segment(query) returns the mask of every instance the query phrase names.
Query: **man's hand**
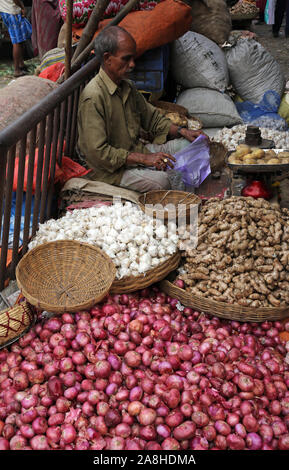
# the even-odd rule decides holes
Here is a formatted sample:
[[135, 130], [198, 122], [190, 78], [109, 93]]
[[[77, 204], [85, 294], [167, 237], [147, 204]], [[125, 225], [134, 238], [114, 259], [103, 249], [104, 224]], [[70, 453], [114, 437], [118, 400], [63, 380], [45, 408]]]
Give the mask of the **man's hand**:
[[209, 140], [210, 140], [208, 136], [201, 130], [192, 130], [185, 128], [181, 128], [179, 131], [179, 127], [174, 124], [172, 124], [169, 131], [169, 137], [174, 139], [182, 137], [186, 139], [191, 142], [193, 142], [198, 136], [203, 135]]
[[180, 135], [189, 141], [192, 142], [201, 135], [204, 135], [209, 141], [209, 138], [203, 131], [199, 130], [191, 130], [186, 128], [182, 128], [179, 133]]
[[172, 155], [161, 152], [156, 153], [148, 154], [132, 153], [128, 155], [126, 163], [128, 166], [139, 165], [150, 167], [155, 167], [157, 170], [164, 171], [169, 167], [174, 169], [174, 163], [176, 160]]
[[165, 171], [167, 167], [174, 168], [174, 164], [172, 163], [176, 162], [176, 160], [172, 155], [161, 152], [157, 152], [159, 153], [150, 154], [145, 156], [144, 163], [146, 166], [150, 167], [154, 166], [155, 167], [159, 170]]

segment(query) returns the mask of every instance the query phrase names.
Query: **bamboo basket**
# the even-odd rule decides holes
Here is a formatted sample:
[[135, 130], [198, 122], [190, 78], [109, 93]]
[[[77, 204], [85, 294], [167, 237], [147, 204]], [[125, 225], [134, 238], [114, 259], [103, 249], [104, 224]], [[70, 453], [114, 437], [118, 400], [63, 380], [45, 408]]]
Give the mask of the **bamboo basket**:
[[151, 286], [151, 285], [164, 279], [170, 272], [175, 270], [179, 265], [181, 258], [180, 252], [176, 252], [176, 253], [163, 263], [148, 271], [142, 275], [133, 277], [134, 276], [127, 277], [120, 280], [115, 280], [111, 286], [110, 293], [115, 294], [130, 293]]
[[31, 250], [21, 259], [16, 268], [16, 277], [18, 285], [28, 302], [40, 309], [55, 313], [72, 312], [88, 309], [103, 299], [109, 291], [115, 277], [116, 269], [110, 258], [98, 247], [76, 241], [58, 240], [58, 241], [46, 243]]
[[[155, 190], [142, 194], [139, 198], [139, 205], [142, 211], [148, 216], [160, 219], [166, 222], [170, 220], [177, 222], [179, 216], [185, 214], [187, 219], [189, 218], [192, 205], [201, 205], [201, 200], [199, 197], [192, 193], [182, 191], [168, 190]], [[161, 205], [165, 209], [149, 207], [151, 205]], [[178, 209], [178, 205], [183, 206]], [[171, 207], [166, 208], [166, 206], [172, 206]]]
[[33, 308], [25, 301], [6, 310], [0, 311], [0, 349], [8, 346], [19, 339], [22, 336], [32, 327], [35, 321], [36, 317], [34, 313]]
[[277, 308], [268, 308], [270, 307], [259, 308], [245, 307], [237, 305], [233, 305], [222, 302], [220, 302], [194, 295], [174, 285], [173, 283], [166, 279], [160, 283], [161, 290], [171, 297], [179, 300], [184, 306], [193, 308], [201, 312], [204, 312], [228, 320], [233, 320], [241, 322], [253, 322], [274, 321], [281, 320], [289, 317], [289, 307]]

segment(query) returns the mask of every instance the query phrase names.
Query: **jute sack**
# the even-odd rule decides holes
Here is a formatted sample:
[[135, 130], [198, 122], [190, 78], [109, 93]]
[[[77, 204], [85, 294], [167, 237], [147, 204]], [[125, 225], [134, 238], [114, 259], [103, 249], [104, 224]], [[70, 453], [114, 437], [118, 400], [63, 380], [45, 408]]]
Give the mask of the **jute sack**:
[[191, 30], [203, 35], [220, 45], [222, 45], [228, 38], [232, 27], [231, 16], [225, 0], [185, 0], [192, 8], [192, 18]]
[[33, 76], [28, 76], [28, 75], [19, 78], [0, 90], [0, 107], [1, 111], [0, 118], [0, 131], [2, 130], [14, 121], [51, 92], [54, 89], [59, 85], [49, 80]]
[[212, 128], [230, 126], [244, 123], [243, 122], [236, 108], [234, 103], [229, 96], [218, 91], [205, 88], [192, 88], [184, 91], [180, 94], [177, 100], [177, 104], [181, 105], [186, 107], [190, 113], [199, 118], [203, 123], [204, 128]]
[[285, 86], [285, 79], [279, 64], [273, 56], [257, 41], [253, 39], [240, 37], [233, 46], [224, 48], [225, 53], [228, 65], [231, 82], [238, 95], [245, 101], [250, 101], [255, 104], [260, 103], [265, 93], [270, 90], [276, 91], [282, 97]]
[[174, 80], [185, 88], [190, 88], [199, 87], [215, 89], [221, 91], [225, 91], [229, 83], [229, 73], [225, 55], [221, 48], [208, 38], [200, 34], [189, 31], [180, 38], [173, 42], [171, 54], [171, 70]]

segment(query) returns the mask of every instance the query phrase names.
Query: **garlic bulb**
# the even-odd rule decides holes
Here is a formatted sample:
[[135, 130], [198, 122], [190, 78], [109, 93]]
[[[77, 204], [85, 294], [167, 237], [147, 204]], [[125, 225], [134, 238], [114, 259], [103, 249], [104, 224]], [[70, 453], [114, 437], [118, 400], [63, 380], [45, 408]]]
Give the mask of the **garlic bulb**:
[[111, 258], [117, 268], [116, 278], [120, 279], [129, 276], [145, 275], [146, 272], [166, 260], [177, 251], [179, 239], [175, 223], [169, 222], [170, 231], [161, 223], [144, 214], [137, 206], [129, 202], [123, 203], [118, 202], [110, 206], [93, 207], [86, 209], [80, 209], [68, 212], [61, 218], [57, 220], [51, 219], [40, 225], [37, 233], [29, 245], [29, 250], [48, 241], [61, 240], [75, 240], [98, 246]]
[[[216, 133], [216, 134], [212, 140], [223, 143], [229, 150], [234, 150], [239, 143], [240, 140], [244, 140], [246, 132], [247, 126], [243, 125], [238, 125], [231, 128], [227, 128], [225, 127]], [[289, 149], [289, 131], [279, 131], [264, 127], [260, 127], [261, 133], [262, 138], [270, 140], [273, 140], [277, 149]]]

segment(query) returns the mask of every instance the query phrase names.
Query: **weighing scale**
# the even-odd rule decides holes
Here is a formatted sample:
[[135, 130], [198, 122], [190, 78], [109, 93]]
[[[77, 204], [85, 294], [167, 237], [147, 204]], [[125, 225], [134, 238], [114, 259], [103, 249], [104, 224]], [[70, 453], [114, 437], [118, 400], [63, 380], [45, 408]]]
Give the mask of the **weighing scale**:
[[[271, 189], [273, 180], [276, 181], [285, 172], [289, 172], [289, 163], [279, 164], [235, 164], [228, 162], [228, 156], [226, 162], [232, 173], [232, 179], [246, 179], [246, 184], [242, 189], [241, 194], [247, 192], [251, 185], [258, 181], [261, 189], [268, 193], [268, 199], [270, 198], [269, 194], [272, 193]], [[245, 144], [251, 147], [254, 147], [262, 149], [275, 149], [275, 144], [273, 140], [263, 139], [259, 127], [253, 126], [247, 126], [245, 140], [239, 142], [239, 144]], [[232, 188], [232, 194], [235, 195]]]

